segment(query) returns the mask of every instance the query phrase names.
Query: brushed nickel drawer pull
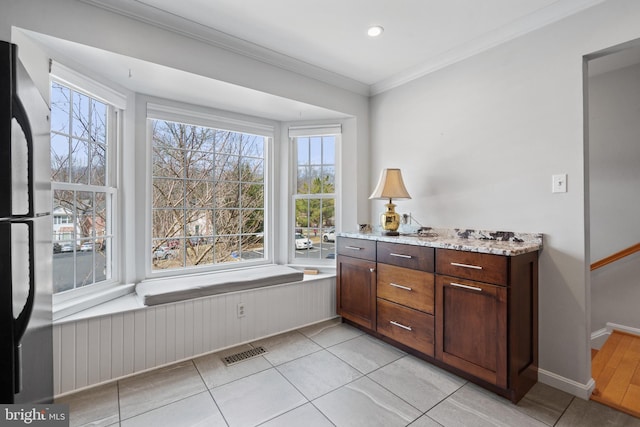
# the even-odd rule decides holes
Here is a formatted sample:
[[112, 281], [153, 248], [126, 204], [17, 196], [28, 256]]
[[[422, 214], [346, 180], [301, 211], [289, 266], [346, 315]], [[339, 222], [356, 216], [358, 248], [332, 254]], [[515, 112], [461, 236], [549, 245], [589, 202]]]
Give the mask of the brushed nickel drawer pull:
[[355, 250], [359, 251], [364, 249], [360, 247], [350, 246], [345, 246], [345, 249]]
[[481, 270], [484, 268], [481, 266], [471, 265], [452, 262], [450, 264], [454, 266], [474, 269]]
[[393, 253], [390, 253], [390, 256], [398, 257], [403, 258], [410, 259], [414, 258], [410, 255], [400, 254]]
[[482, 290], [482, 288], [466, 285], [450, 282], [450, 285], [456, 287], [464, 288], [467, 289], [481, 292]]
[[412, 291], [412, 289], [413, 288], [404, 286], [391, 282], [389, 284], [390, 286], [405, 290], [410, 291]]
[[408, 326], [406, 326], [394, 321], [390, 321], [391, 324], [393, 325], [409, 331], [412, 331], [412, 328]]

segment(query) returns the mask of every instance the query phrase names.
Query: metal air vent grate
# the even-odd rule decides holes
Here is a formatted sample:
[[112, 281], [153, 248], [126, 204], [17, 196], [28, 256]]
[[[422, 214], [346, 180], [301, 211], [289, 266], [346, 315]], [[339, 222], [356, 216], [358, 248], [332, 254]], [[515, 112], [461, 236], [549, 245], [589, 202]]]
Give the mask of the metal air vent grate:
[[230, 366], [255, 357], [268, 353], [264, 347], [260, 346], [245, 351], [228, 356], [222, 358], [222, 360], [226, 366]]

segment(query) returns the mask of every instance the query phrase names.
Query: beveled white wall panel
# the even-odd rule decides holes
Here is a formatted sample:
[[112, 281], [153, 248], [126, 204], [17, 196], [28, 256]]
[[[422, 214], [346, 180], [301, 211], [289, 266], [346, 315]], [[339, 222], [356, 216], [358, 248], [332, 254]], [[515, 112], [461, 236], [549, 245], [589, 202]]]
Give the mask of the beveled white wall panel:
[[[55, 394], [57, 395], [177, 361], [247, 342], [327, 319], [335, 316], [335, 278], [326, 278], [221, 295], [157, 306], [54, 325], [54, 372]], [[244, 303], [246, 315], [241, 318], [236, 317], [238, 303]]]

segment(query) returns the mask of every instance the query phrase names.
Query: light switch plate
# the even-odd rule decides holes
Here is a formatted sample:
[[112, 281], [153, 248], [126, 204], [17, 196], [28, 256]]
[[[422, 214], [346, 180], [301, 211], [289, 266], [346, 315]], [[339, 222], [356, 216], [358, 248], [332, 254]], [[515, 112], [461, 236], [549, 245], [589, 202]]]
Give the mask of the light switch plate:
[[552, 192], [555, 193], [566, 193], [567, 191], [567, 174], [554, 174], [556, 175], [552, 175]]

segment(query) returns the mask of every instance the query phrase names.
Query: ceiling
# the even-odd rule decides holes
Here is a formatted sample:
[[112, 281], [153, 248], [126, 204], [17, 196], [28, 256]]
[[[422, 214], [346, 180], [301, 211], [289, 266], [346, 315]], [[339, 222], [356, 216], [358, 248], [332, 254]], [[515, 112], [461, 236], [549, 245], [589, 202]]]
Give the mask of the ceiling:
[[[392, 88], [600, 3], [605, 0], [333, 0], [311, 1], [289, 0], [86, 0], [81, 1], [186, 35], [222, 48], [365, 95], [376, 94]], [[98, 76], [135, 92], [281, 121], [345, 118], [342, 113], [272, 95], [197, 75], [25, 30], [26, 34], [50, 52], [54, 58], [79, 71]], [[370, 25], [384, 26], [384, 33], [378, 38], [369, 38], [365, 32]], [[165, 85], [165, 81], [180, 81], [181, 85]]]

